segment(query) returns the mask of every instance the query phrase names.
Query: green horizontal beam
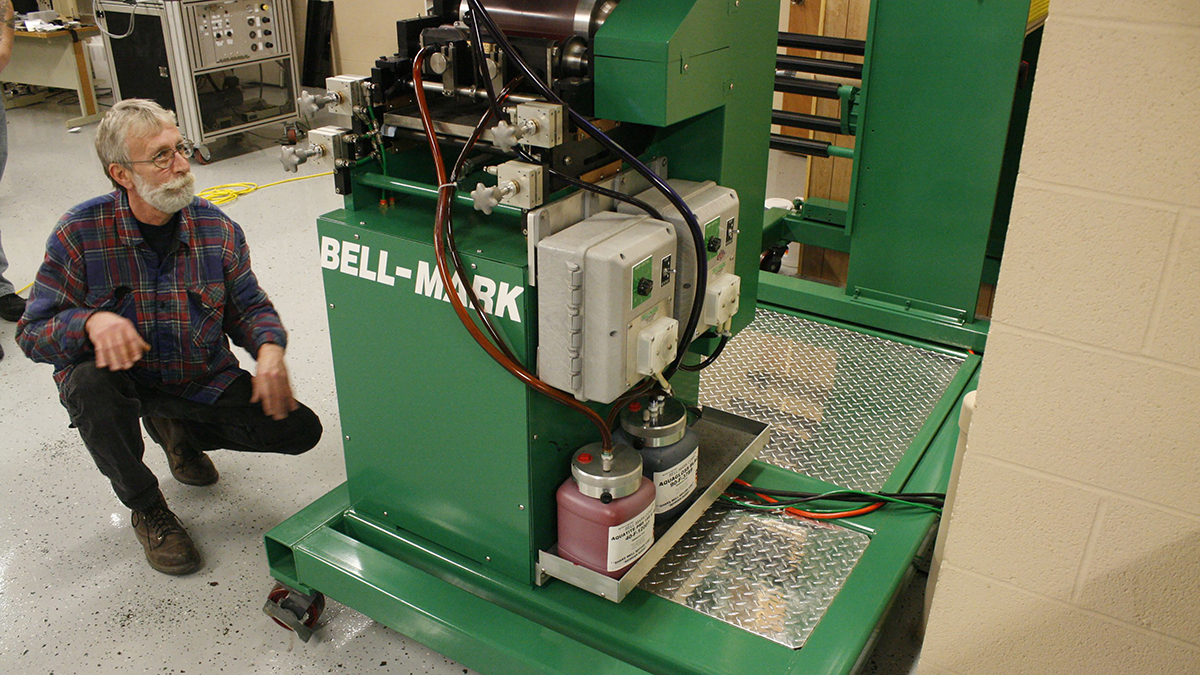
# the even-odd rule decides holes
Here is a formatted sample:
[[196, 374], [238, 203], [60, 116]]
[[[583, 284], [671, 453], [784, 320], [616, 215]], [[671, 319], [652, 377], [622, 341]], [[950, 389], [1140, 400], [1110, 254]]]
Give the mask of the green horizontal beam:
[[851, 240], [844, 227], [806, 219], [794, 214], [790, 214], [782, 219], [782, 232], [785, 238], [807, 245], [849, 253]]
[[[402, 194], [429, 199], [431, 201], [436, 201], [438, 194], [437, 186], [401, 179], [374, 173], [366, 173], [356, 176], [358, 182], [364, 185]], [[504, 204], [499, 204], [493, 207], [493, 212], [500, 212], [520, 216], [525, 212], [520, 208]], [[456, 191], [454, 199], [456, 203], [474, 208], [474, 199], [468, 195]]]
[[854, 325], [869, 327], [896, 334], [982, 352], [986, 343], [989, 322], [978, 320], [960, 325], [931, 320], [918, 315], [856, 300], [842, 288], [768, 272], [759, 272], [759, 303], [771, 305], [837, 319]]

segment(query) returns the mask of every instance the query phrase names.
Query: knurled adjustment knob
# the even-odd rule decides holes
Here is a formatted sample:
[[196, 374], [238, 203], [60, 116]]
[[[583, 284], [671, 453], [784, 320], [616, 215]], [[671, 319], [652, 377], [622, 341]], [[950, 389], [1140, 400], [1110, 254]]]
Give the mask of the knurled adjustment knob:
[[510, 151], [520, 140], [522, 134], [522, 130], [509, 124], [501, 119], [492, 130], [494, 145], [505, 152]]
[[721, 246], [721, 239], [715, 236], [708, 239], [706, 248], [710, 252], [716, 253], [720, 250]]
[[645, 296], [649, 296], [653, 289], [653, 283], [651, 279], [643, 277], [638, 281], [636, 291], [638, 295]]
[[501, 191], [498, 186], [486, 186], [482, 183], [478, 183], [476, 188], [471, 193], [474, 209], [490, 215], [495, 207], [500, 204]]

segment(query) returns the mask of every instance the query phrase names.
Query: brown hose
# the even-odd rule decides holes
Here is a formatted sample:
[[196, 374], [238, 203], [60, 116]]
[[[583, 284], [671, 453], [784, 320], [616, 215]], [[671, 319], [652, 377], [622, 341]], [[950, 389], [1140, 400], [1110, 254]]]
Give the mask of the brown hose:
[[609, 452], [612, 448], [612, 438], [610, 430], [598, 413], [579, 402], [569, 395], [550, 386], [504, 355], [499, 348], [488, 339], [471, 318], [456, 290], [450, 273], [445, 242], [445, 223], [450, 207], [455, 185], [448, 182], [445, 166], [425, 95], [421, 71], [425, 60], [432, 49], [427, 48], [420, 51], [414, 60], [413, 71], [414, 87], [426, 137], [429, 143], [434, 159], [439, 188], [434, 231], [435, 258], [443, 285], [450, 303], [462, 324], [476, 341], [495, 361], [520, 380], [541, 393], [585, 415], [600, 431], [603, 449]]

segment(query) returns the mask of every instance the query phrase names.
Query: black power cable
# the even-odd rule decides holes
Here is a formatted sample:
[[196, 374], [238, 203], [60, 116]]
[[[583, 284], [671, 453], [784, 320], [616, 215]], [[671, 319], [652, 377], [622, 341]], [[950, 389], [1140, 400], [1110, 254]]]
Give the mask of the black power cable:
[[632, 196], [578, 179], [548, 168], [550, 175], [576, 187], [593, 192], [597, 194], [630, 204], [644, 211], [652, 217], [659, 220], [664, 220], [661, 213], [645, 202]]
[[697, 372], [711, 365], [721, 354], [730, 339], [731, 335], [724, 334], [714, 352], [702, 362], [698, 364], [690, 366], [685, 364], [680, 364], [680, 369], [689, 372]]

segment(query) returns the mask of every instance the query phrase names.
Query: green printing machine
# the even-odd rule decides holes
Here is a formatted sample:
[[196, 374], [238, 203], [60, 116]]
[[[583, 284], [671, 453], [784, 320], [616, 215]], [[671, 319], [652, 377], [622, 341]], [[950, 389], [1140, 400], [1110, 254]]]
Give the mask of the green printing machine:
[[[484, 674], [853, 673], [937, 523], [933, 512], [900, 507], [820, 523], [723, 509], [714, 501], [736, 477], [763, 488], [815, 492], [845, 487], [896, 493], [944, 492], [954, 454], [958, 405], [976, 381], [988, 325], [974, 316], [980, 282], [995, 282], [1040, 32], [1027, 30], [1029, 5], [1018, 1], [872, 3], [866, 42], [777, 33], [778, 3], [738, 0], [440, 0], [426, 17], [397, 21], [397, 51], [366, 74], [329, 77], [326, 94], [301, 96], [301, 108], [337, 113], [339, 125], [313, 129], [304, 143], [284, 150], [285, 169], [307, 162], [331, 169], [345, 207], [319, 217], [318, 229], [348, 480], [265, 535], [271, 575], [283, 585], [268, 599], [266, 611], [307, 639], [326, 595]], [[583, 415], [516, 378], [467, 331], [455, 306], [466, 305], [475, 331], [519, 366], [603, 419], [629, 390], [662, 387], [687, 404], [701, 447], [696, 501], [675, 520], [657, 526], [654, 545], [624, 577], [610, 579], [556, 556], [556, 489], [570, 478], [572, 455], [603, 436]], [[763, 211], [769, 149], [853, 157], [850, 202], [811, 200], [788, 210]], [[848, 284], [839, 288], [769, 272], [780, 245], [791, 241], [850, 252]], [[771, 113], [776, 90], [839, 99], [840, 119]], [[771, 134], [771, 123], [854, 134], [854, 150]], [[780, 46], [864, 55], [864, 65], [776, 54]], [[655, 228], [675, 234], [666, 255], [631, 234]], [[582, 232], [609, 232], [624, 234], [584, 249]]]

